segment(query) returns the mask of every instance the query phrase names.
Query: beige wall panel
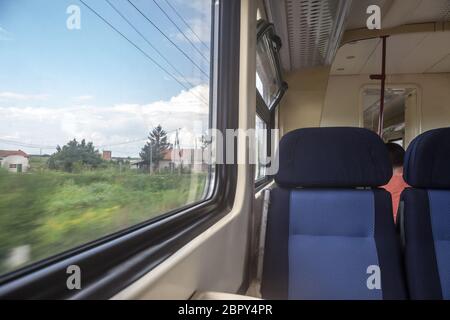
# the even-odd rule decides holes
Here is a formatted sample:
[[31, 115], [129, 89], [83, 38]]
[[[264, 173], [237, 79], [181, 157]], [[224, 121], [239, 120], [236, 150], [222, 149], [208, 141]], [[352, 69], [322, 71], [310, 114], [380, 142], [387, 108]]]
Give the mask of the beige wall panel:
[[320, 67], [300, 71], [286, 75], [286, 80], [289, 85], [289, 89], [286, 93], [280, 106], [280, 125], [283, 134], [299, 128], [310, 127], [316, 127], [320, 125], [321, 114], [328, 82], [330, 69], [329, 67]]
[[[434, 128], [450, 126], [450, 74], [446, 73], [441, 74], [424, 74], [394, 75], [388, 76], [387, 85], [414, 86], [418, 88], [418, 102], [416, 116], [419, 119], [410, 119], [410, 122], [416, 123], [417, 134]], [[360, 97], [362, 88], [366, 85], [373, 84], [380, 84], [375, 81], [370, 81], [367, 75], [358, 75], [356, 76], [331, 76], [327, 90], [321, 122], [321, 126], [325, 127], [334, 126], [360, 126]]]

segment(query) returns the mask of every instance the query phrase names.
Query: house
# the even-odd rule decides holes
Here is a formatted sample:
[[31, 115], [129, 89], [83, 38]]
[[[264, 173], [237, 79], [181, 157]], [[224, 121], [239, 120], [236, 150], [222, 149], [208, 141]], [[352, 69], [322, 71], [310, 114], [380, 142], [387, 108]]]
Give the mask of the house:
[[4, 168], [10, 172], [19, 173], [28, 171], [30, 167], [29, 160], [29, 155], [21, 150], [16, 151], [6, 150], [0, 150], [0, 167]]
[[102, 159], [106, 161], [111, 161], [112, 159], [112, 151], [103, 151], [102, 154]]
[[[175, 167], [173, 159], [173, 149], [169, 149], [163, 152], [163, 159], [159, 161], [158, 167], [156, 170], [157, 171], [174, 169]], [[148, 170], [148, 165], [145, 161], [141, 160], [130, 161], [130, 167], [133, 169], [143, 169]], [[151, 171], [155, 170], [152, 165]]]
[[[169, 170], [181, 169], [182, 168], [191, 170], [193, 172], [202, 172], [207, 171], [208, 166], [206, 163], [206, 159], [204, 159], [203, 152], [201, 149], [169, 149], [163, 152], [163, 158], [159, 161], [158, 168], [156, 168], [156, 171]], [[130, 162], [130, 167], [133, 169], [144, 169], [148, 170], [148, 164], [141, 160], [140, 160]], [[152, 166], [151, 171], [155, 170]]]
[[205, 155], [202, 149], [181, 149], [177, 150], [171, 151], [171, 157], [174, 167], [177, 168], [181, 167], [183, 168], [187, 168], [193, 172], [202, 172], [207, 171], [208, 166], [207, 155]]
[[158, 170], [170, 169], [168, 170], [173, 169], [175, 168], [174, 157], [174, 150], [172, 149], [167, 149], [169, 150], [165, 150], [163, 154], [163, 159], [159, 161]]

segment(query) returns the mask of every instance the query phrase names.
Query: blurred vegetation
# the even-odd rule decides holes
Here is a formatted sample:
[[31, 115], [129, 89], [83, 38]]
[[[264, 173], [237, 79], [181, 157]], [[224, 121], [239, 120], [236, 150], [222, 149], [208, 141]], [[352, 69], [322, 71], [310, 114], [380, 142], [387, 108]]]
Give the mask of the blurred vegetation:
[[[150, 219], [158, 215], [201, 199], [206, 181], [206, 174], [184, 173], [179, 174], [166, 172], [151, 175], [128, 169], [124, 169], [117, 164], [110, 163], [104, 168], [93, 170], [75, 170], [74, 164], [70, 165], [70, 170], [77, 173], [49, 170], [45, 167], [48, 157], [36, 157], [31, 159], [32, 169], [28, 174], [9, 173], [0, 169], [0, 274], [11, 271], [5, 262], [13, 248], [25, 245], [31, 246], [31, 262], [40, 260]], [[62, 170], [69, 169], [63, 164]]]
[[30, 156], [29, 160], [30, 164], [30, 167], [29, 172], [41, 172], [47, 170], [48, 170], [48, 161], [50, 157], [49, 155], [45, 155], [41, 156]]
[[57, 150], [48, 160], [48, 166], [50, 169], [61, 170], [68, 172], [79, 172], [86, 168], [99, 168], [105, 164], [98, 150], [96, 150], [92, 142], [87, 142], [83, 139], [80, 143], [75, 138], [62, 147], [57, 146]]

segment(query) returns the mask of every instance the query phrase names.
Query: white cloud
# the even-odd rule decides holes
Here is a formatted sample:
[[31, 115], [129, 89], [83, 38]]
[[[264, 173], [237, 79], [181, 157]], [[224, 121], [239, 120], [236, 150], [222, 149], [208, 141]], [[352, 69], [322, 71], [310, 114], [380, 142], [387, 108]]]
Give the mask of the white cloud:
[[4, 28], [0, 27], [0, 41], [9, 41], [13, 39], [12, 34], [6, 30]]
[[94, 96], [88, 95], [82, 95], [80, 96], [74, 97], [75, 100], [80, 101], [86, 101], [93, 100], [94, 98]]
[[[15, 141], [40, 145], [51, 146], [61, 145], [74, 138], [90, 140], [97, 146], [106, 146], [100, 149], [109, 149], [113, 151], [113, 156], [137, 156], [150, 130], [160, 124], [168, 132], [172, 142], [175, 136], [175, 130], [181, 128], [180, 141], [181, 145], [185, 147], [191, 147], [195, 144], [192, 132], [199, 135], [207, 129], [209, 106], [198, 99], [208, 100], [209, 89], [207, 85], [200, 85], [187, 91], [183, 91], [169, 100], [163, 100], [147, 104], [122, 104], [105, 107], [99, 107], [87, 104], [80, 106], [54, 108], [50, 107], [0, 107], [0, 117], [2, 121], [0, 128], [0, 139], [13, 136]], [[126, 142], [140, 140], [140, 141], [127, 144]], [[36, 152], [36, 150], [24, 150], [28, 152]], [[53, 152], [53, 150], [43, 152]]]
[[38, 100], [46, 100], [49, 96], [50, 95], [44, 94], [39, 94], [35, 95], [10, 92], [0, 92], [0, 100], [17, 100], [21, 101]]
[[[199, 44], [202, 42], [208, 46], [211, 39], [211, 3], [203, 0], [191, 0], [187, 1], [183, 0], [178, 0], [176, 6], [180, 11], [183, 6], [190, 8], [194, 11], [194, 15], [186, 16], [181, 10], [180, 12], [189, 26], [189, 28], [183, 24], [183, 34], [179, 32], [172, 35], [179, 41], [188, 43], [188, 40], [195, 44], [197, 44], [200, 49], [208, 51], [204, 46]], [[209, 52], [203, 53], [208, 57]]]
[[[180, 76], [174, 75], [174, 78], [178, 81], [188, 86], [194, 85], [200, 85], [204, 83], [205, 81], [205, 79], [204, 79], [199, 76], [198, 77], [194, 76]], [[174, 79], [168, 76], [164, 76], [164, 79], [170, 81], [171, 81], [173, 80]]]
[[[211, 34], [210, 35], [211, 30], [211, 26], [205, 20], [199, 19], [190, 19], [188, 22], [190, 29], [186, 27], [183, 31], [184, 35], [181, 33], [176, 33], [175, 36], [178, 41], [186, 42], [190, 41], [193, 43], [198, 44], [202, 43], [209, 46]], [[199, 48], [206, 50], [202, 44]]]
[[188, 1], [182, 0], [178, 0], [179, 4], [187, 5], [188, 6], [193, 9], [198, 13], [204, 16], [210, 16], [211, 14], [211, 5], [209, 1], [199, 0], [192, 0]]

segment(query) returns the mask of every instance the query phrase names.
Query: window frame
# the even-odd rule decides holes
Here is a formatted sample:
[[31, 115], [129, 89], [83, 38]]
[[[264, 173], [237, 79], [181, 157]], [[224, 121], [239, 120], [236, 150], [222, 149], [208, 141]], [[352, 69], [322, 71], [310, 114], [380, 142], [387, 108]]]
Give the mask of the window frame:
[[[237, 179], [237, 165], [217, 164], [213, 172], [214, 180], [211, 197], [201, 202], [177, 209], [127, 229], [99, 239], [64, 253], [49, 258], [13, 272], [0, 276], [0, 299], [108, 299], [147, 273], [231, 211], [234, 201]], [[210, 103], [214, 107], [210, 115], [210, 121], [215, 118], [217, 130], [238, 129], [239, 79], [240, 39], [234, 35], [240, 33], [240, 0], [218, 0], [218, 10], [215, 10], [215, 1], [211, 1], [212, 11], [212, 36], [211, 64]], [[66, 286], [67, 275], [66, 270], [69, 265], [78, 265], [82, 271], [82, 290], [68, 290]]]
[[[263, 99], [259, 93], [257, 93], [256, 106], [256, 110], [255, 121], [258, 115], [262, 121], [266, 124], [267, 130], [266, 139], [267, 143], [266, 150], [266, 156], [268, 157], [271, 155], [272, 145], [270, 130], [275, 129], [274, 112], [269, 111]], [[273, 178], [266, 174], [265, 176], [255, 180], [255, 188], [259, 188], [271, 182]], [[255, 156], [258, 158], [258, 155]]]
[[[283, 79], [279, 54], [279, 51], [272, 51], [273, 58], [277, 72], [277, 76], [280, 82], [280, 86], [279, 91], [275, 99], [271, 105], [267, 105], [257, 89], [257, 94], [261, 99], [271, 113], [278, 105], [288, 88], [287, 83]], [[274, 25], [260, 18], [257, 23], [257, 44], [267, 32], [272, 31], [274, 37], [274, 41], [278, 42], [279, 48], [281, 48], [281, 39], [276, 35]]]
[[[266, 126], [265, 130], [269, 131], [271, 128], [268, 127], [269, 124], [260, 116], [258, 112], [257, 112], [255, 117], [255, 121], [259, 118], [265, 125]], [[267, 175], [262, 176], [259, 178], [257, 178], [257, 173], [255, 169], [255, 183], [257, 184], [263, 181], [267, 178]], [[270, 153], [269, 150], [267, 150], [270, 146], [270, 141], [268, 140], [270, 137], [270, 135], [266, 134], [266, 156], [269, 156]], [[257, 150], [256, 159], [257, 160], [259, 161], [259, 155], [260, 151], [258, 146]], [[255, 134], [258, 138], [258, 133], [259, 132], [255, 131]], [[255, 130], [259, 130], [256, 127], [256, 122], [255, 125]], [[256, 141], [256, 145], [258, 142], [259, 141]]]
[[[272, 153], [272, 144], [270, 130], [275, 129], [275, 118], [278, 106], [288, 88], [287, 83], [283, 79], [280, 60], [278, 52], [272, 52], [276, 66], [277, 71], [281, 84], [279, 93], [277, 94], [277, 98], [273, 101], [271, 106], [268, 106], [257, 89], [256, 92], [256, 114], [266, 123], [267, 129], [267, 157], [270, 157]], [[271, 29], [275, 35], [274, 25], [260, 18], [257, 23], [257, 44], [265, 34]], [[273, 181], [273, 177], [267, 175], [259, 179], [255, 180], [255, 186], [257, 192], [262, 189], [267, 185]], [[280, 45], [281, 47], [281, 40]]]

